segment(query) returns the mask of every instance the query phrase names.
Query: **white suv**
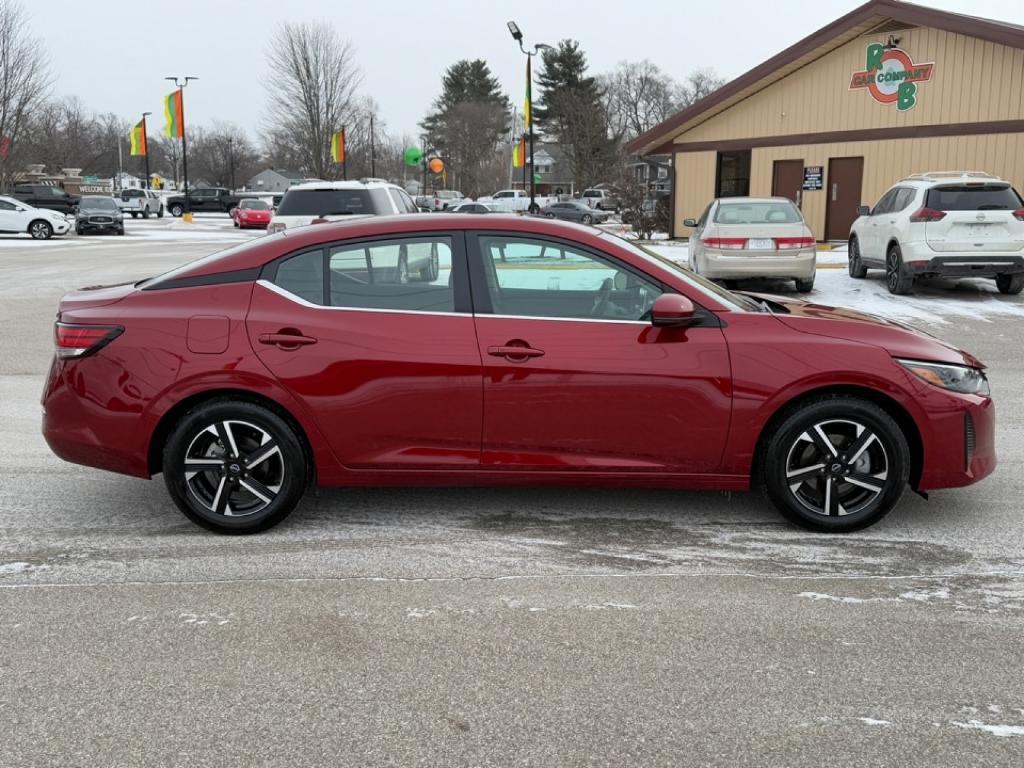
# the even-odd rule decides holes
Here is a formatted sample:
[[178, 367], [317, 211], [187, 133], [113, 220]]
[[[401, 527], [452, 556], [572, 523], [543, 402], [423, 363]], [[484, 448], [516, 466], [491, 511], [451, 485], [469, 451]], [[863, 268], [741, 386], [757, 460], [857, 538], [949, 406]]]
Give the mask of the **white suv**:
[[916, 277], [937, 276], [994, 278], [999, 291], [1005, 294], [1019, 294], [1024, 288], [1024, 201], [1010, 183], [987, 173], [957, 171], [916, 174], [904, 178], [887, 191], [872, 209], [862, 206], [851, 230], [848, 256], [850, 277], [863, 278], [869, 268], [885, 269], [887, 288], [894, 294], [909, 294]]
[[275, 210], [267, 230], [269, 234], [317, 222], [337, 220], [350, 217], [419, 213], [419, 209], [405, 190], [396, 185], [378, 180], [358, 180], [360, 181], [308, 182], [289, 187]]

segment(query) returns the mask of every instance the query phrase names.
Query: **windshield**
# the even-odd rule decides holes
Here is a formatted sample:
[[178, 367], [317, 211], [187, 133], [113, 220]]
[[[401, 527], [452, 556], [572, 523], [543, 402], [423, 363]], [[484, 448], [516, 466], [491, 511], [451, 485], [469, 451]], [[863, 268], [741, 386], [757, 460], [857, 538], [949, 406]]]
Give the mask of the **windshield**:
[[635, 243], [607, 232], [602, 232], [600, 236], [615, 241], [617, 245], [623, 247], [648, 262], [675, 272], [681, 275], [687, 282], [706, 295], [713, 298], [731, 309], [739, 311], [750, 310], [758, 311], [758, 304], [751, 299], [731, 292], [715, 283], [695, 273], [688, 268]]
[[265, 201], [259, 200], [242, 200], [239, 205], [240, 208], [258, 210], [270, 210], [270, 206]]
[[714, 222], [722, 224], [781, 224], [798, 223], [802, 221], [801, 215], [795, 206], [787, 201], [773, 201], [771, 202], [720, 203], [715, 213]]
[[112, 198], [102, 197], [86, 197], [81, 200], [80, 205], [81, 209], [108, 211], [118, 210], [115, 202]]
[[277, 210], [278, 216], [309, 216], [359, 214], [370, 214], [374, 213], [370, 191], [365, 189], [291, 189], [286, 192]]
[[1008, 185], [986, 184], [988, 185], [954, 185], [931, 188], [927, 196], [926, 207], [942, 211], [1016, 210], [1023, 205], [1020, 197], [1013, 188]]

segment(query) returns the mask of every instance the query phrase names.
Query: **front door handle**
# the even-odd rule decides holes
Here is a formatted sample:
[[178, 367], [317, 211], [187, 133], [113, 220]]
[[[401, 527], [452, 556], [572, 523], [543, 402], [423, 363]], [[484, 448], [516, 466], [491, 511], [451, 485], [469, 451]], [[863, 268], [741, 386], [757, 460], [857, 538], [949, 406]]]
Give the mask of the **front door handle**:
[[530, 358], [540, 357], [545, 354], [543, 350], [533, 348], [525, 344], [510, 344], [487, 347], [487, 353], [492, 356], [500, 357], [504, 357], [512, 362], [522, 362]]
[[299, 333], [268, 333], [262, 334], [258, 337], [258, 341], [262, 344], [271, 345], [275, 345], [283, 349], [296, 349], [302, 346], [309, 345], [317, 343], [317, 339], [313, 337], [303, 335]]

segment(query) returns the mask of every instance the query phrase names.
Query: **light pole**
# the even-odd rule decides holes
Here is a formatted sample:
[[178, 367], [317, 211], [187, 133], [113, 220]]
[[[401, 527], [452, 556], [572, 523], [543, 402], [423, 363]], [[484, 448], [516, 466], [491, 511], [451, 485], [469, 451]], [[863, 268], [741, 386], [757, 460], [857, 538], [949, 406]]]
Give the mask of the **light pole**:
[[150, 171], [148, 145], [148, 134], [146, 118], [152, 112], [144, 112], [142, 115], [142, 121], [144, 145], [145, 152], [144, 155], [145, 179], [145, 189], [150, 189]]
[[552, 49], [552, 46], [542, 43], [535, 44], [532, 51], [528, 51], [523, 44], [523, 35], [515, 21], [508, 21], [507, 26], [513, 38], [518, 44], [522, 53], [527, 56], [526, 122], [527, 123], [530, 158], [530, 198], [529, 213], [537, 213], [539, 209], [535, 201], [536, 186], [535, 177], [536, 173], [535, 168], [533, 115], [532, 98], [532, 57], [542, 50]]
[[227, 141], [229, 152], [229, 161], [230, 183], [232, 193], [234, 193], [235, 186], [234, 169], [233, 144], [233, 137], [228, 137]]
[[176, 77], [165, 77], [165, 79], [174, 82], [179, 92], [181, 108], [179, 117], [181, 122], [183, 175], [185, 213], [190, 213], [190, 199], [188, 183], [187, 158], [187, 147], [186, 132], [183, 101], [183, 89], [187, 86], [190, 81], [200, 79], [197, 77], [187, 76], [180, 80]]

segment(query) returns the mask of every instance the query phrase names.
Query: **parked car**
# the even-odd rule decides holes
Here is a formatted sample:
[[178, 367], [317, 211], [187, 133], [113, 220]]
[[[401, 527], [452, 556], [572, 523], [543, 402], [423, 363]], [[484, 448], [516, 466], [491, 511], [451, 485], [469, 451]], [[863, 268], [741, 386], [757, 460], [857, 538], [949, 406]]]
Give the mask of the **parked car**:
[[[844, 532], [870, 526], [893, 508], [908, 485], [920, 492], [975, 484], [995, 469], [994, 410], [982, 363], [970, 354], [901, 324], [798, 300], [732, 292], [610, 233], [537, 217], [451, 215], [369, 217], [300, 228], [284, 237], [257, 238], [150, 279], [72, 292], [61, 301], [55, 332], [56, 354], [43, 390], [43, 435], [57, 455], [69, 461], [145, 478], [162, 472], [169, 493], [183, 513], [201, 526], [228, 533], [252, 533], [277, 524], [295, 508], [309, 485], [554, 484], [741, 490], [760, 486], [785, 517], [815, 531]], [[396, 257], [412, 246], [441, 256], [437, 278], [412, 285], [396, 280]], [[532, 254], [556, 243], [565, 259], [533, 259]]]
[[68, 194], [64, 189], [57, 186], [48, 184], [16, 184], [13, 193], [13, 197], [26, 203], [36, 208], [43, 208], [57, 211], [66, 214], [74, 212], [78, 205], [80, 197]]
[[162, 217], [164, 212], [163, 198], [155, 190], [135, 189], [124, 189], [120, 194], [116, 201], [122, 213], [129, 213], [134, 219], [141, 215], [144, 219], [153, 216]]
[[774, 278], [793, 279], [798, 292], [810, 292], [813, 288], [816, 270], [816, 242], [799, 209], [787, 198], [730, 197], [712, 200], [699, 219], [685, 219], [684, 225], [695, 229], [689, 240], [689, 260], [694, 270], [707, 278], [729, 280], [752, 278]]
[[[191, 190], [188, 194], [188, 209], [192, 212], [225, 212], [230, 213], [238, 204], [241, 198], [225, 188], [201, 188]], [[173, 217], [180, 217], [186, 210], [186, 199], [184, 194], [167, 197], [166, 207]]]
[[75, 227], [77, 235], [84, 235], [90, 233], [97, 233], [112, 232], [118, 235], [124, 235], [123, 215], [114, 198], [105, 196], [82, 196], [75, 218]]
[[[477, 202], [493, 205], [495, 209], [505, 212], [511, 212], [528, 211], [530, 206], [530, 197], [529, 190], [515, 189], [498, 190], [492, 195], [478, 198]], [[544, 206], [552, 202], [556, 202], [558, 198], [535, 195], [535, 203], [537, 212]]]
[[618, 203], [614, 198], [610, 190], [603, 188], [591, 188], [583, 191], [581, 197], [581, 201], [589, 207], [595, 209], [613, 211], [618, 212]]
[[456, 205], [467, 200], [461, 192], [453, 190], [437, 190], [434, 194], [433, 199], [434, 211], [448, 210], [451, 206]]
[[234, 226], [240, 228], [254, 228], [267, 229], [272, 217], [272, 208], [266, 201], [252, 198], [241, 199], [238, 206], [229, 213], [234, 221]]
[[864, 278], [870, 268], [885, 269], [887, 289], [894, 294], [908, 294], [919, 277], [966, 277], [993, 278], [1001, 294], [1020, 294], [1024, 287], [1024, 200], [1009, 182], [985, 173], [956, 171], [917, 174], [906, 177], [889, 189], [871, 209], [863, 205], [851, 229], [848, 250], [849, 275], [855, 278]]
[[420, 212], [407, 192], [399, 186], [387, 182], [371, 181], [339, 181], [335, 182], [312, 182], [295, 185], [289, 188], [275, 211], [268, 228], [269, 234], [314, 223], [322, 223], [343, 217], [388, 215]]
[[496, 211], [495, 207], [491, 204], [469, 201], [471, 202], [464, 202], [453, 205], [445, 209], [445, 212], [452, 213], [466, 213], [481, 214], [492, 213]]
[[66, 234], [70, 229], [71, 224], [64, 214], [48, 209], [36, 208], [23, 201], [10, 197], [0, 196], [0, 233], [8, 234], [27, 233], [35, 239], [48, 239], [55, 234], [60, 235]]
[[539, 213], [548, 218], [554, 218], [586, 224], [599, 224], [605, 221], [610, 215], [578, 201], [569, 201], [552, 203], [543, 207]]

